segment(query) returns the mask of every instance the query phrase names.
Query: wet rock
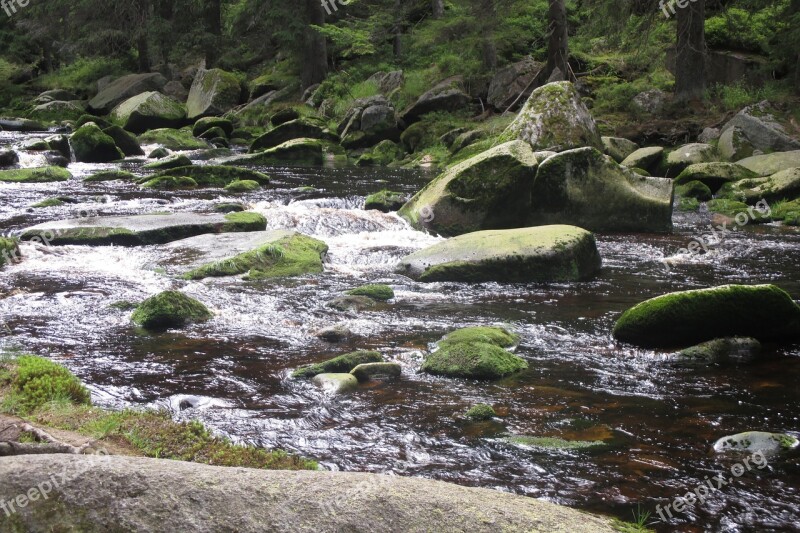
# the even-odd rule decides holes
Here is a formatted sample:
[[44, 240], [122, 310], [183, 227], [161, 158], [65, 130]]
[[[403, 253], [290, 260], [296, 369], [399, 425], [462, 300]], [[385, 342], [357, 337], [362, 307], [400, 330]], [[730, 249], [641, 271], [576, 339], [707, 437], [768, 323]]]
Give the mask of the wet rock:
[[703, 182], [695, 180], [679, 186], [675, 190], [676, 195], [684, 199], [689, 198], [704, 202], [711, 200], [713, 196], [711, 189]]
[[230, 120], [218, 117], [204, 117], [196, 121], [193, 127], [192, 132], [194, 136], [199, 137], [208, 131], [212, 129], [218, 128], [223, 131], [226, 137], [230, 137], [234, 130], [233, 124]]
[[128, 131], [139, 134], [152, 129], [167, 128], [178, 128], [182, 126], [186, 118], [186, 111], [183, 105], [175, 100], [159, 92], [145, 92], [126, 100], [113, 109], [111, 116], [112, 121], [121, 126]]
[[568, 440], [556, 437], [511, 436], [502, 438], [500, 440], [509, 444], [513, 445], [545, 452], [550, 451], [594, 451], [608, 449], [608, 444], [603, 441], [590, 441]]
[[201, 70], [197, 74], [192, 84], [186, 104], [188, 118], [192, 120], [211, 115], [221, 115], [229, 111], [239, 104], [242, 96], [242, 89], [239, 79], [234, 75], [221, 69]]
[[748, 141], [741, 129], [737, 127], [732, 127], [722, 132], [718, 142], [718, 150], [722, 158], [731, 161], [735, 161], [752, 156], [755, 149], [752, 144]]
[[395, 114], [394, 106], [384, 97], [380, 95], [356, 100], [352, 105], [338, 127], [338, 131], [342, 138], [342, 145], [348, 149], [355, 149], [368, 147], [385, 140], [396, 141], [400, 140], [400, 132]]
[[59, 122], [67, 120], [75, 120], [84, 114], [85, 110], [82, 106], [75, 102], [69, 101], [51, 101], [36, 106], [30, 111], [29, 115], [31, 119], [47, 122]]
[[495, 147], [450, 168], [436, 178], [412, 198], [398, 213], [418, 229], [427, 229], [446, 236], [455, 235], [481, 230], [524, 226], [530, 210], [530, 192], [538, 163], [528, 143], [520, 141], [511, 141]]
[[442, 341], [438, 349], [427, 356], [422, 364], [421, 371], [431, 374], [457, 378], [485, 380], [495, 380], [515, 373], [527, 368], [528, 364], [525, 360], [496, 345], [485, 342], [454, 342]]
[[233, 194], [252, 192], [261, 189], [261, 184], [253, 180], [236, 180], [231, 182], [225, 186], [225, 190], [230, 193], [235, 193]]
[[618, 163], [620, 163], [640, 148], [636, 143], [627, 139], [618, 137], [609, 137], [605, 136], [600, 138], [604, 147], [604, 153], [608, 155]]
[[652, 174], [660, 164], [663, 158], [664, 150], [662, 147], [647, 147], [636, 150], [625, 158], [620, 164], [625, 167], [632, 168], [639, 168], [647, 170]]
[[708, 364], [722, 362], [742, 362], [751, 360], [757, 357], [761, 350], [761, 344], [757, 339], [734, 337], [728, 338], [715, 339], [683, 350], [677, 354], [679, 362], [688, 363]]
[[319, 374], [330, 373], [348, 373], [358, 366], [363, 364], [372, 363], [381, 363], [385, 361], [379, 352], [373, 351], [357, 351], [338, 356], [322, 362], [304, 366], [293, 372], [292, 378], [310, 378]]
[[0, 150], [0, 167], [7, 167], [15, 165], [19, 162], [19, 157], [17, 153], [13, 150]]
[[393, 289], [387, 285], [381, 284], [369, 284], [347, 291], [347, 295], [360, 296], [365, 296], [374, 300], [381, 301], [387, 301], [393, 299], [395, 296]]
[[174, 154], [144, 165], [143, 168], [147, 170], [155, 170], [160, 171], [192, 166], [191, 160], [186, 155], [180, 154]]
[[77, 161], [88, 163], [104, 163], [124, 159], [125, 156], [117, 146], [113, 138], [106, 134], [96, 125], [92, 123], [87, 123], [79, 128], [76, 132], [72, 134], [70, 141]]
[[721, 130], [717, 128], [707, 127], [698, 135], [697, 142], [700, 143], [704, 143], [708, 144], [719, 139], [721, 135]]
[[484, 421], [489, 420], [497, 416], [496, 412], [494, 410], [490, 405], [481, 403], [474, 406], [467, 410], [464, 416], [468, 419], [475, 421]]
[[145, 189], [168, 190], [192, 190], [197, 188], [198, 186], [197, 182], [192, 178], [184, 176], [179, 177], [167, 176], [159, 176], [147, 180], [140, 184], [141, 187]]
[[[202, 235], [172, 243], [165, 248], [174, 252], [175, 257], [168, 260], [168, 265], [181, 267], [187, 271], [184, 277], [188, 279], [202, 279], [208, 277], [221, 277], [247, 274], [247, 279], [259, 279], [288, 277], [320, 273], [323, 271], [322, 259], [327, 251], [327, 245], [321, 241], [289, 230], [272, 230], [220, 235]], [[229, 213], [228, 218], [255, 215], [255, 213]]]
[[283, 124], [258, 137], [250, 146], [249, 153], [254, 153], [273, 148], [295, 139], [304, 139], [302, 138], [330, 140], [334, 142], [338, 142], [338, 137], [325, 129], [320, 125], [306, 119], [298, 119]]
[[682, 171], [674, 180], [675, 185], [682, 185], [692, 181], [700, 181], [706, 184], [714, 193], [721, 188], [724, 184], [758, 177], [755, 173], [738, 164], [721, 162], [714, 162], [712, 163], [704, 163], [692, 164]]
[[345, 295], [333, 299], [326, 304], [327, 306], [340, 311], [346, 312], [350, 311], [357, 312], [375, 307], [375, 300], [372, 299], [366, 296], [354, 295]]
[[24, 240], [39, 239], [53, 245], [103, 245], [112, 244], [128, 246], [165, 243], [197, 235], [212, 233], [245, 232], [264, 230], [267, 222], [262, 216], [255, 213], [204, 214], [180, 213], [178, 214], [159, 214], [128, 216], [92, 217], [57, 221], [41, 224], [25, 229], [20, 237]]
[[192, 323], [207, 321], [214, 315], [200, 302], [177, 291], [165, 291], [142, 302], [133, 313], [131, 319], [137, 325], [150, 330], [163, 330], [173, 328], [180, 328]]
[[365, 210], [378, 210], [385, 213], [397, 211], [406, 203], [407, 196], [402, 193], [383, 190], [379, 192], [368, 196], [365, 202]]
[[169, 176], [180, 177], [184, 176], [193, 178], [200, 186], [217, 187], [223, 187], [234, 181], [241, 180], [254, 181], [262, 185], [267, 185], [270, 181], [269, 176], [253, 170], [224, 165], [193, 165], [174, 168], [160, 172], [156, 177]]
[[344, 341], [354, 336], [353, 332], [344, 324], [338, 324], [326, 327], [316, 331], [312, 334], [316, 337], [328, 342], [332, 342], [332, 343]]
[[398, 363], [382, 362], [370, 363], [360, 364], [353, 369], [350, 373], [360, 382], [364, 382], [372, 380], [392, 380], [401, 378], [402, 368]]
[[114, 141], [118, 148], [122, 151], [125, 156], [131, 157], [144, 155], [144, 152], [141, 148], [135, 136], [119, 126], [114, 125], [107, 128], [103, 129], [103, 133], [110, 136]]
[[294, 120], [301, 118], [300, 114], [295, 108], [290, 107], [279, 110], [270, 117], [270, 123], [275, 127]]
[[467, 342], [479, 342], [493, 344], [500, 347], [507, 348], [515, 346], [519, 341], [519, 336], [502, 328], [479, 326], [473, 327], [462, 328], [446, 335], [443, 339], [444, 342], [456, 343]]
[[759, 177], [735, 182], [725, 186], [719, 192], [720, 197], [743, 202], [752, 205], [767, 202], [777, 202], [783, 200], [792, 200], [800, 197], [800, 167], [783, 170], [768, 177]]
[[269, 165], [287, 163], [301, 165], [321, 165], [324, 160], [323, 142], [316, 139], [301, 138], [288, 141], [278, 146], [259, 152], [242, 156], [237, 156], [224, 160], [225, 163], [233, 165]]
[[684, 170], [691, 165], [701, 163], [717, 162], [719, 159], [719, 155], [714, 147], [708, 144], [696, 143], [691, 143], [680, 147], [669, 153], [664, 161], [665, 171], [666, 177], [673, 178], [677, 176]]
[[512, 282], [538, 282], [575, 281], [591, 277], [600, 267], [601, 261], [593, 235], [588, 231], [572, 226], [555, 225], [507, 230], [490, 230], [462, 235], [411, 254], [400, 262], [397, 271], [414, 279], [425, 282], [448, 281], [482, 282], [487, 281]]
[[133, 181], [137, 179], [135, 175], [127, 171], [115, 170], [105, 171], [97, 172], [84, 178], [84, 182], [100, 182], [120, 180], [129, 181]]
[[592, 146], [602, 151], [603, 145], [594, 120], [578, 94], [573, 84], [569, 82], [553, 82], [536, 89], [516, 118], [501, 136], [501, 140], [505, 141], [517, 139], [527, 142], [535, 150], [562, 151], [580, 147]]
[[592, 148], [587, 147], [563, 152], [549, 158], [539, 166], [532, 190], [532, 204], [528, 221], [530, 225], [559, 224], [575, 225], [592, 231], [613, 232], [672, 232], [672, 220], [673, 183], [668, 179], [640, 176]]
[[16, 240], [14, 239], [4, 237], [0, 237], [0, 267], [1, 267], [14, 262], [19, 259], [20, 255], [18, 244]]
[[8, 170], [0, 171], [0, 182], [33, 183], [44, 183], [66, 181], [72, 178], [72, 174], [65, 169], [54, 166], [49, 167], [35, 168]]
[[213, 206], [213, 212], [224, 213], [242, 212], [247, 209], [245, 205], [240, 203], [221, 203]]
[[789, 341], [800, 338], [800, 308], [785, 291], [773, 285], [724, 285], [711, 288], [670, 293], [643, 302], [626, 311], [617, 321], [613, 330], [614, 337], [619, 340], [646, 347], [662, 347], [687, 346], [718, 338], [739, 336], [755, 338], [762, 342], [775, 341]]
[[417, 101], [400, 114], [400, 121], [407, 126], [416, 122], [425, 114], [438, 111], [446, 111], [450, 112], [463, 110], [472, 100], [463, 87], [463, 78], [456, 76], [442, 81], [419, 97]]
[[[797, 447], [799, 443], [798, 439], [790, 435], [779, 433], [773, 433], [758, 431], [749, 431], [724, 437], [716, 441], [713, 448], [715, 452], [722, 453], [734, 451], [741, 452], [769, 454], [773, 454], [793, 449]], [[755, 465], [763, 468], [765, 465]]]
[[27, 119], [15, 118], [0, 118], [0, 131], [23, 132], [44, 132], [49, 131], [47, 127], [36, 121]]
[[[787, 135], [784, 128], [774, 117], [774, 111], [767, 100], [745, 107], [723, 126], [722, 131], [724, 133], [734, 128], [738, 129], [741, 137], [737, 142], [749, 144], [752, 148], [766, 152], [776, 152], [800, 150], [800, 141]], [[734, 154], [728, 155], [740, 155], [734, 144]], [[752, 155], [752, 153], [743, 156]]]
[[161, 129], [150, 130], [138, 137], [138, 141], [142, 144], [158, 144], [167, 149], [175, 151], [207, 149], [210, 145], [205, 141], [194, 137], [189, 129], [184, 128], [179, 130], [166, 128], [159, 128]]
[[358, 385], [358, 380], [352, 375], [348, 373], [325, 373], [316, 375], [312, 378], [312, 382], [326, 393], [331, 394], [341, 394], [352, 391], [357, 389]]
[[497, 71], [489, 85], [487, 101], [495, 110], [504, 111], [514, 104], [515, 109], [520, 106], [530, 97], [533, 86], [532, 82], [545, 65], [530, 58], [525, 58], [524, 60], [511, 64]]
[[170, 152], [164, 148], [160, 147], [151, 151], [147, 158], [152, 159], [162, 159], [170, 155]]
[[166, 85], [167, 81], [165, 77], [158, 73], [146, 73], [144, 74], [133, 74], [121, 77], [108, 84], [93, 98], [89, 101], [88, 108], [90, 112], [100, 115], [105, 115], [109, 113], [117, 106], [130, 98], [149, 91], [159, 91]]
[[800, 150], [774, 153], [748, 157], [742, 160], [738, 161], [738, 164], [754, 172], [760, 176], [769, 176], [786, 169], [800, 167]]

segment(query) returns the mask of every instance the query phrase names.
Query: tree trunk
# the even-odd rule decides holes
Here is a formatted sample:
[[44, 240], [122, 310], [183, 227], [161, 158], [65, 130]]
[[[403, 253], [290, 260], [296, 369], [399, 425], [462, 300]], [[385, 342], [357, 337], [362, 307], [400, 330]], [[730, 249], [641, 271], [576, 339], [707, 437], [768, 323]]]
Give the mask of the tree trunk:
[[145, 73], [150, 71], [150, 66], [149, 47], [147, 35], [143, 30], [137, 39], [138, 63], [138, 71], [141, 73]]
[[220, 55], [221, 37], [222, 32], [221, 17], [221, 0], [205, 0], [204, 5], [205, 30], [209, 34], [206, 38], [205, 43], [206, 68], [213, 68]]
[[705, 13], [705, 0], [689, 1], [687, 6], [682, 8], [678, 4], [677, 11], [676, 82], [675, 87], [677, 101], [687, 101], [703, 98], [706, 87], [706, 63], [704, 27]]
[[568, 62], [569, 53], [568, 48], [568, 34], [566, 14], [566, 10], [564, 0], [549, 0], [549, 9], [548, 13], [549, 23], [548, 48], [548, 59], [546, 68], [543, 75], [550, 79], [556, 69], [561, 73], [560, 80], [566, 80], [571, 78]]
[[478, 5], [479, 12], [476, 15], [481, 25], [481, 32], [483, 37], [482, 48], [482, 65], [485, 70], [492, 71], [496, 69], [497, 65], [497, 53], [495, 41], [495, 33], [497, 17], [495, 0], [481, 0]]
[[404, 18], [404, 0], [395, 0], [395, 5], [394, 10], [395, 18], [393, 26], [393, 54], [395, 58], [399, 58], [402, 54], [402, 29]]
[[[323, 81], [327, 75], [328, 60], [327, 57], [327, 49], [325, 37], [310, 26], [306, 28], [304, 58], [302, 77], [303, 89]], [[309, 25], [323, 26], [325, 22], [325, 12], [322, 3], [318, 0], [306, 0], [306, 12]]]
[[434, 19], [439, 19], [443, 18], [444, 14], [444, 4], [443, 0], [432, 0], [432, 15]]

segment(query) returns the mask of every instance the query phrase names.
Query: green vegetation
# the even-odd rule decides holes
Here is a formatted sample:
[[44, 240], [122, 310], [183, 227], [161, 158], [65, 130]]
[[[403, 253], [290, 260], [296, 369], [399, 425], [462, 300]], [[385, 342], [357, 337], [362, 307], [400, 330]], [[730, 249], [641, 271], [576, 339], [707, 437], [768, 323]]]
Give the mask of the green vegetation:
[[72, 178], [72, 174], [66, 169], [59, 167], [44, 167], [42, 168], [35, 168], [0, 171], [0, 182], [33, 183], [41, 183], [67, 181]]
[[75, 404], [84, 405], [90, 404], [90, 394], [77, 378], [64, 367], [44, 358], [28, 355], [24, 355], [12, 360], [0, 360], [0, 391], [6, 388], [0, 408], [4, 411], [19, 414], [28, 414], [50, 402], [65, 401]]
[[504, 348], [508, 348], [516, 345], [519, 341], [519, 336], [504, 329], [493, 327], [470, 327], [457, 330], [448, 334], [444, 337], [443, 342], [451, 343], [470, 342], [482, 342], [492, 344]]
[[142, 302], [134, 312], [131, 318], [134, 323], [147, 329], [157, 330], [182, 327], [190, 323], [207, 321], [214, 316], [203, 303], [176, 291], [165, 291]]
[[485, 404], [477, 404], [469, 409], [465, 414], [466, 418], [476, 421], [482, 421], [489, 420], [497, 415], [491, 405]]
[[445, 342], [440, 345], [439, 349], [427, 356], [421, 367], [422, 371], [438, 375], [470, 379], [488, 380], [501, 378], [527, 368], [527, 362], [521, 358], [495, 345], [484, 342]]
[[12, 238], [0, 237], [0, 267], [4, 266], [19, 254], [18, 244], [17, 240]]
[[384, 361], [383, 357], [379, 352], [373, 351], [358, 351], [346, 354], [322, 362], [304, 366], [294, 371], [292, 375], [293, 378], [311, 378], [319, 374], [334, 373], [349, 373], [360, 364], [375, 363], [379, 363]]
[[386, 301], [396, 297], [393, 289], [387, 285], [381, 284], [369, 284], [371, 285], [366, 285], [347, 291], [347, 295], [360, 296], [366, 296], [372, 299], [380, 301]]

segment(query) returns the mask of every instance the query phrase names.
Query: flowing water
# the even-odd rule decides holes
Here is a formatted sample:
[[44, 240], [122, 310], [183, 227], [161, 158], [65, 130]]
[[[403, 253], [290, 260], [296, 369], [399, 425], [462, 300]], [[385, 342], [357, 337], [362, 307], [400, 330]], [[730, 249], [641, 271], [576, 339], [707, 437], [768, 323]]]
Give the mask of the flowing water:
[[[156, 245], [136, 248], [22, 245], [23, 261], [0, 270], [0, 347], [46, 355], [70, 367], [91, 389], [94, 403], [108, 407], [155, 406], [170, 408], [177, 419], [197, 419], [237, 441], [280, 448], [316, 459], [326, 468], [430, 477], [466, 485], [495, 488], [632, 520], [634, 513], [651, 512], [650, 522], [658, 522], [657, 507], [723, 473], [740, 459], [712, 454], [710, 445], [721, 436], [747, 430], [800, 432], [800, 345], [768, 346], [758, 362], [704, 367], [677, 366], [670, 354], [618, 344], [609, 334], [616, 317], [631, 305], [661, 293], [728, 283], [774, 283], [800, 298], [800, 231], [775, 225], [749, 226], [731, 233], [717, 252], [688, 256], [675, 254], [697, 235], [705, 234], [712, 218], [706, 213], [676, 214], [673, 235], [630, 234], [597, 236], [604, 269], [592, 282], [563, 284], [418, 284], [392, 272], [400, 257], [441, 240], [414, 230], [395, 215], [363, 210], [364, 196], [383, 188], [413, 193], [433, 176], [423, 171], [340, 168], [265, 168], [275, 181], [261, 192], [233, 197], [220, 190], [161, 193], [118, 182], [83, 184], [79, 178], [108, 165], [71, 164], [75, 180], [57, 184], [0, 184], [0, 231], [14, 231], [40, 222], [90, 213], [99, 215], [211, 211], [213, 203], [242, 200], [267, 217], [270, 228], [291, 228], [325, 241], [330, 247], [324, 274], [297, 279], [244, 282], [238, 279], [178, 280], [171, 276], [165, 251]], [[792, 453], [770, 458], [768, 467], [750, 470], [700, 503], [653, 526], [660, 531], [800, 531], [800, 455]], [[516, 352], [530, 362], [529, 370], [495, 383], [471, 382], [429, 376], [418, 372], [425, 350], [448, 331], [470, 325], [506, 325], [523, 338]], [[289, 379], [294, 368], [356, 349], [375, 349], [403, 366], [403, 380], [362, 386], [356, 393], [328, 397], [308, 382]], [[170, 287], [200, 299], [217, 313], [212, 322], [154, 336], [133, 328], [129, 313], [109, 307], [114, 301], [138, 301]], [[393, 285], [397, 299], [368, 311], [344, 314], [325, 305], [347, 289], [374, 281]], [[498, 437], [511, 434], [609, 441], [613, 446], [594, 452], [542, 452], [509, 445]], [[333, 345], [313, 337], [314, 330], [344, 322], [358, 337]], [[482, 423], [467, 423], [458, 416], [477, 402], [492, 403], [501, 418]], [[52, 196], [72, 196], [78, 203], [32, 210], [29, 205]], [[34, 137], [0, 133], [0, 147]], [[23, 165], [36, 166], [39, 156], [23, 154]]]

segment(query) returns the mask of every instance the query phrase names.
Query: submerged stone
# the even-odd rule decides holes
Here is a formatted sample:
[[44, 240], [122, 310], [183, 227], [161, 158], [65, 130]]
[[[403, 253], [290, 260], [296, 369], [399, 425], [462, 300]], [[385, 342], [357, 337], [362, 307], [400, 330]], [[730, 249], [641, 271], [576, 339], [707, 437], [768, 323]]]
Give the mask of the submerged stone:
[[142, 302], [136, 309], [131, 318], [134, 323], [147, 329], [157, 330], [182, 327], [188, 324], [209, 320], [213, 315], [203, 303], [176, 291], [165, 291]]
[[594, 235], [583, 229], [571, 226], [557, 225], [506, 230], [491, 230], [472, 233], [453, 238], [416, 252], [404, 258], [397, 267], [397, 272], [422, 282], [449, 281], [481, 282], [488, 281], [511, 282], [546, 282], [583, 280], [592, 276], [601, 267], [601, 259], [596, 247]]
[[347, 291], [347, 295], [360, 296], [365, 296], [372, 299], [380, 301], [386, 301], [394, 298], [395, 294], [392, 288], [387, 285], [381, 284], [369, 284]]
[[774, 433], [758, 431], [749, 431], [729, 436], [723, 437], [716, 441], [713, 448], [715, 452], [721, 453], [733, 451], [753, 453], [760, 452], [764, 454], [772, 454], [793, 449], [797, 447], [800, 442], [793, 436], [781, 433]]
[[401, 376], [402, 370], [401, 366], [397, 363], [383, 362], [377, 362], [373, 363], [368, 363], [360, 364], [353, 369], [350, 373], [360, 382], [375, 380], [390, 380], [397, 379]]
[[51, 166], [52, 167], [33, 168], [6, 170], [0, 171], [0, 182], [31, 183], [42, 183], [66, 181], [72, 178], [72, 174], [64, 168]]
[[714, 339], [683, 350], [678, 353], [679, 362], [688, 363], [697, 363], [738, 362], [748, 361], [757, 357], [761, 350], [761, 343], [753, 338], [732, 337], [728, 338]]
[[587, 441], [567, 440], [557, 437], [511, 436], [513, 437], [505, 437], [500, 440], [509, 444], [545, 451], [549, 450], [560, 451], [587, 451], [606, 449], [609, 445], [603, 441]]
[[249, 169], [241, 168], [233, 166], [221, 165], [193, 165], [174, 168], [160, 172], [157, 176], [185, 176], [190, 177], [196, 181], [200, 186], [217, 187], [223, 187], [235, 181], [254, 181], [262, 185], [268, 185], [271, 179], [265, 174]]
[[328, 373], [348, 373], [358, 366], [363, 364], [384, 362], [383, 356], [379, 352], [373, 351], [356, 351], [350, 353], [344, 354], [322, 362], [304, 366], [294, 371], [292, 375], [293, 378], [310, 378], [319, 374]]
[[352, 391], [358, 388], [358, 380], [352, 374], [346, 373], [323, 373], [313, 377], [312, 382], [326, 393], [333, 394], [340, 394]]

